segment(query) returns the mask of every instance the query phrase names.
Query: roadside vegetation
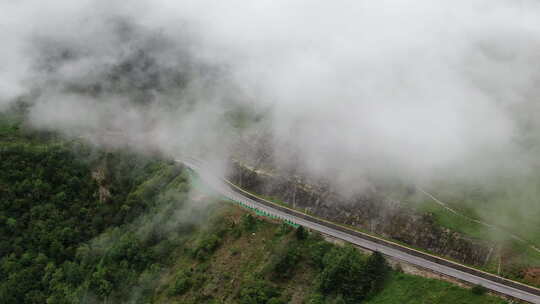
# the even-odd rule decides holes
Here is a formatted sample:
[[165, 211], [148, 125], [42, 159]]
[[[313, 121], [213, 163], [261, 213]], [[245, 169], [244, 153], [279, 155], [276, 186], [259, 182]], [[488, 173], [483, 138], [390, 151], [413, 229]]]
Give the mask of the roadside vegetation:
[[415, 304], [429, 304], [433, 303], [442, 304], [458, 304], [481, 303], [506, 303], [502, 299], [486, 296], [484, 289], [476, 287], [469, 290], [462, 288], [451, 283], [433, 279], [429, 279], [398, 272], [393, 272], [387, 281], [385, 288], [374, 298], [366, 302], [368, 304], [387, 304], [392, 303]]
[[[207, 227], [200, 230], [178, 253], [175, 263], [163, 277], [152, 299], [155, 303], [302, 303], [310, 304], [333, 303], [506, 303], [501, 299], [487, 294], [474, 292], [443, 281], [410, 275], [389, 268], [383, 256], [377, 253], [366, 255], [349, 245], [337, 245], [324, 240], [316, 233], [311, 233], [301, 228], [295, 229], [285, 224], [273, 221], [263, 217], [256, 217], [239, 208], [228, 205], [218, 211]], [[201, 248], [213, 248], [203, 259], [197, 254]], [[217, 246], [209, 246], [215, 239], [219, 239]]]

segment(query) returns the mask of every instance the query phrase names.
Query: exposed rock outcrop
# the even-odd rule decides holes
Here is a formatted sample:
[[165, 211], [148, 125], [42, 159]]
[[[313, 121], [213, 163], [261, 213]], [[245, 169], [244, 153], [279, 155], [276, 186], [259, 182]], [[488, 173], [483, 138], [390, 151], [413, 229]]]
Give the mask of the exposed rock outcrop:
[[540, 284], [540, 267], [535, 267], [537, 268], [529, 268], [524, 271], [524, 277], [526, 280], [535, 284]]
[[109, 189], [106, 184], [106, 167], [103, 165], [94, 169], [91, 174], [93, 179], [95, 180], [98, 185], [98, 189], [99, 201], [103, 203], [103, 202], [107, 202], [111, 197], [111, 193]]

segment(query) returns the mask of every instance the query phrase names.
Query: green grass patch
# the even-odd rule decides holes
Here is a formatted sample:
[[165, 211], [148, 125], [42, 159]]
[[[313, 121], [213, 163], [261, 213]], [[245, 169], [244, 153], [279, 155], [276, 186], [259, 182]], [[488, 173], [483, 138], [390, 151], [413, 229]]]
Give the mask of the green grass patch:
[[500, 304], [507, 302], [495, 296], [488, 295], [476, 294], [470, 290], [462, 288], [448, 282], [433, 279], [429, 279], [397, 272], [393, 272], [390, 276], [383, 290], [365, 303], [368, 304], [391, 304], [395, 303], [406, 304], [431, 304], [435, 303], [440, 304]]

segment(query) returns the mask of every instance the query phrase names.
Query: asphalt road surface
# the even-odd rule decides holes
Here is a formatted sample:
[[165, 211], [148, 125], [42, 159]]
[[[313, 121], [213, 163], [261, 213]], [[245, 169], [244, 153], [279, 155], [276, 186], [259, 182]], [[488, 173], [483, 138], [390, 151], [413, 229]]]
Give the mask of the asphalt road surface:
[[[269, 202], [265, 203], [251, 199], [252, 195], [233, 185], [220, 177], [213, 176], [212, 172], [205, 163], [195, 159], [188, 158], [176, 161], [183, 163], [190, 168], [199, 174], [202, 180], [214, 189], [214, 190], [228, 198], [271, 215], [348, 242], [367, 249], [380, 252], [385, 255], [442, 274], [473, 284], [479, 284], [495, 292], [533, 303], [540, 303], [540, 291], [527, 286], [519, 286], [515, 287], [473, 274], [465, 272], [449, 266], [439, 264], [422, 257], [416, 256], [407, 252], [406, 248], [396, 248], [396, 243], [391, 246], [375, 242], [357, 235], [360, 233], [349, 233], [329, 227], [320, 221], [312, 220], [290, 214], [282, 211], [285, 208], [277, 206], [273, 207], [274, 203]], [[516, 281], [509, 284], [516, 286]]]

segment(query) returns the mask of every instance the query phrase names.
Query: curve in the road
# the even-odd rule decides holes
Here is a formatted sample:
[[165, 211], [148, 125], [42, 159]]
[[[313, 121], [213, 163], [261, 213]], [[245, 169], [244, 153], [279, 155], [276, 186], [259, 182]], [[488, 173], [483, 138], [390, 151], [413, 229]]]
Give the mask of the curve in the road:
[[215, 177], [203, 161], [192, 158], [186, 158], [181, 160], [177, 160], [198, 173], [202, 180], [221, 194], [235, 201], [241, 202], [245, 205], [282, 219], [351, 243], [370, 250], [377, 251], [389, 256], [468, 283], [481, 285], [495, 292], [518, 299], [534, 303], [540, 304], [540, 289], [485, 272], [448, 260], [403, 246], [399, 244], [335, 224], [274, 203], [255, 196], [220, 177]]

